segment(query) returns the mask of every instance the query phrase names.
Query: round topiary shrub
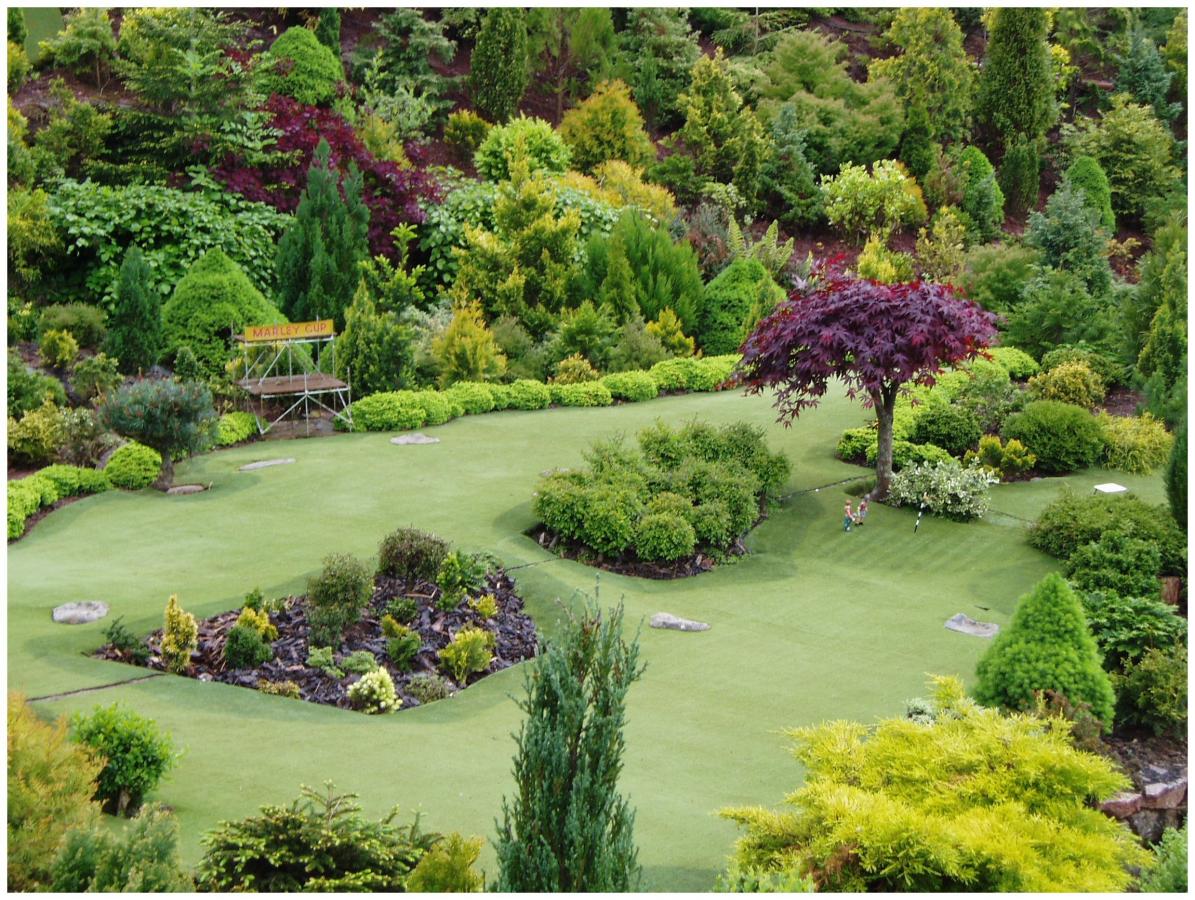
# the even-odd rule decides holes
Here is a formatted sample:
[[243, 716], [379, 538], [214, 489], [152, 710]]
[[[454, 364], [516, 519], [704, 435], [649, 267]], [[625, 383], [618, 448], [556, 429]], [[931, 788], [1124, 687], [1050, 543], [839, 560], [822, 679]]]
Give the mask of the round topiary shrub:
[[552, 395], [547, 385], [531, 379], [519, 379], [509, 386], [509, 408], [521, 410], [534, 410], [546, 408], [552, 403]]
[[648, 372], [636, 371], [630, 371], [607, 375], [601, 381], [614, 398], [631, 402], [640, 402], [656, 398], [659, 393], [659, 388], [654, 379]]
[[414, 391], [398, 391], [374, 394], [354, 402], [351, 408], [354, 431], [403, 431], [418, 428], [425, 424], [427, 416], [425, 408], [414, 400]]
[[474, 156], [475, 167], [482, 177], [495, 183], [509, 179], [511, 161], [517, 146], [521, 145], [527, 154], [527, 160], [531, 171], [552, 174], [562, 174], [568, 170], [572, 152], [559, 133], [545, 120], [521, 115], [506, 124], [492, 127]]
[[570, 384], [553, 384], [549, 386], [551, 398], [553, 402], [562, 406], [581, 407], [591, 407], [608, 406], [612, 404], [613, 400], [611, 393], [601, 382], [593, 381]]
[[693, 555], [696, 542], [696, 533], [691, 524], [681, 515], [665, 512], [657, 512], [645, 515], [639, 522], [635, 532], [634, 547], [639, 559], [647, 561], [672, 561]]
[[401, 528], [385, 536], [379, 546], [378, 555], [379, 559], [378, 573], [394, 577], [409, 583], [420, 581], [433, 582], [449, 550], [449, 544], [439, 537], [411, 528]]
[[1103, 379], [1084, 362], [1072, 361], [1059, 364], [1029, 379], [1029, 389], [1034, 397], [1044, 400], [1055, 400], [1089, 409], [1105, 400], [1106, 391]]
[[597, 486], [589, 490], [579, 537], [592, 549], [606, 556], [618, 556], [634, 541], [638, 501], [632, 493], [609, 486]]
[[307, 105], [320, 105], [331, 101], [336, 96], [338, 83], [343, 81], [343, 71], [339, 60], [332, 50], [320, 43], [312, 31], [296, 26], [288, 29], [277, 38], [265, 55], [274, 65], [260, 76], [260, 85], [264, 93], [285, 95]]
[[953, 405], [935, 404], [924, 408], [915, 419], [911, 439], [913, 444], [929, 444], [941, 448], [952, 456], [959, 457], [976, 445], [982, 435], [982, 429], [975, 415], [968, 410]]
[[463, 408], [453, 402], [452, 398], [447, 393], [431, 390], [412, 392], [411, 402], [424, 410], [425, 416], [425, 424], [429, 426], [441, 425], [458, 416], [463, 414]]
[[746, 337], [751, 326], [769, 313], [775, 305], [785, 297], [783, 289], [774, 281], [761, 263], [754, 259], [740, 258], [734, 261], [707, 285], [698, 321], [697, 339], [706, 354], [728, 354], [736, 352]]
[[149, 486], [156, 480], [161, 470], [162, 460], [159, 452], [135, 442], [130, 442], [119, 449], [111, 456], [103, 471], [112, 485], [127, 490], [140, 490]]
[[1056, 401], [1042, 400], [1029, 403], [1024, 410], [1009, 417], [1003, 429], [1003, 438], [1020, 440], [1037, 458], [1037, 467], [1044, 472], [1059, 474], [1070, 472], [1093, 465], [1099, 460], [1104, 447], [1103, 433], [1097, 419], [1086, 410], [1073, 405]]
[[308, 619], [310, 626], [309, 642], [313, 646], [339, 646], [344, 630], [359, 620], [362, 612], [371, 595], [372, 586], [368, 571], [363, 563], [349, 555], [333, 554], [324, 559], [324, 567], [320, 574], [308, 581]]

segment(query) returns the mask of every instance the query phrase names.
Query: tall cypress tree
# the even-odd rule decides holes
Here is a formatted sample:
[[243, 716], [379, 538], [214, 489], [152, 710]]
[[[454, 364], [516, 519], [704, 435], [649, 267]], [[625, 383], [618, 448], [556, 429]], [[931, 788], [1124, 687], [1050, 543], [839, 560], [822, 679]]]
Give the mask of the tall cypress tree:
[[500, 869], [496, 890], [507, 892], [621, 892], [637, 890], [639, 871], [633, 837], [634, 812], [616, 790], [622, 763], [626, 692], [640, 674], [637, 638], [628, 643], [622, 638], [622, 605], [603, 618], [595, 604], [590, 604], [581, 618], [570, 622], [559, 640], [545, 649], [524, 677], [527, 695], [519, 705], [528, 716], [517, 737], [518, 751], [513, 763], [518, 795], [503, 804], [503, 817], [496, 846]]
[[160, 294], [150, 285], [150, 270], [139, 247], [131, 246], [126, 253], [119, 270], [115, 307], [109, 319], [105, 351], [119, 360], [120, 371], [130, 375], [148, 369], [157, 363], [162, 351], [163, 343]]
[[997, 9], [980, 78], [977, 110], [979, 121], [988, 127], [992, 141], [1003, 149], [1019, 134], [1029, 141], [1037, 141], [1047, 132], [1057, 118], [1054, 77], [1047, 43], [1048, 25], [1046, 9], [1019, 7]]
[[625, 245], [620, 235], [614, 235], [609, 241], [609, 252], [606, 276], [601, 285], [599, 296], [600, 305], [608, 309], [612, 316], [620, 325], [639, 314], [639, 304], [630, 264], [627, 258]]
[[340, 330], [344, 324], [344, 311], [351, 302], [357, 282], [359, 262], [368, 256], [369, 211], [362, 199], [362, 178], [354, 163], [343, 181], [343, 198], [338, 187], [339, 174], [330, 164], [330, 148], [326, 140], [321, 139], [308, 172], [308, 182], [300, 200], [294, 221], [279, 243], [276, 260], [278, 283], [278, 306], [291, 321], [332, 318]]
[[489, 10], [477, 39], [471, 60], [470, 86], [476, 108], [485, 118], [497, 123], [504, 123], [514, 114], [528, 84], [527, 33], [523, 9], [510, 7], [497, 7]]
[[1187, 423], [1185, 419], [1177, 430], [1165, 476], [1165, 483], [1168, 501], [1175, 521], [1186, 531], [1187, 525]]

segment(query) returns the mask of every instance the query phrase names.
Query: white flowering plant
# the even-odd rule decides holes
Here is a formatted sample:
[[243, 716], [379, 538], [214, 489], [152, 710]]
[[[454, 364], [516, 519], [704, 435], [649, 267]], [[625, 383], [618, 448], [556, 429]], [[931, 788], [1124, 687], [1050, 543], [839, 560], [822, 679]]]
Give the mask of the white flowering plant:
[[976, 461], [966, 466], [952, 460], [929, 463], [919, 463], [894, 474], [890, 487], [889, 502], [898, 506], [920, 506], [923, 502], [930, 513], [960, 520], [979, 518], [989, 509], [989, 487], [999, 482], [999, 478]]

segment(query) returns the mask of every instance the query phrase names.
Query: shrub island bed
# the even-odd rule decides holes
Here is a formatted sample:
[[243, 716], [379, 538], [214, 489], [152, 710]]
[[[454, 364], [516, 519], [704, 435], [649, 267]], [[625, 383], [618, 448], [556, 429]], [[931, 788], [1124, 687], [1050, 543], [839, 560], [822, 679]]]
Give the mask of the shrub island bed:
[[541, 480], [533, 506], [540, 523], [528, 533], [543, 546], [568, 558], [624, 574], [661, 579], [695, 575], [729, 559], [747, 554], [742, 538], [767, 515], [768, 505], [791, 474], [787, 458], [766, 448], [762, 429], [741, 422], [718, 428], [694, 421], [676, 430], [660, 422], [638, 434], [639, 451], [626, 447], [621, 436], [595, 443], [586, 453], [587, 469], [553, 471]]
[[382, 540], [378, 572], [371, 578], [363, 562], [342, 554], [327, 557], [323, 571], [308, 581], [308, 595], [267, 601], [257, 589], [246, 596], [244, 607], [197, 621], [171, 597], [165, 612], [165, 627], [138, 641], [118, 619], [105, 631], [108, 642], [94, 655], [196, 678], [252, 688], [267, 693], [371, 713], [391, 712], [446, 698], [471, 683], [537, 654], [535, 624], [525, 613], [513, 579], [494, 561], [450, 549], [442, 539], [410, 529], [400, 529]]

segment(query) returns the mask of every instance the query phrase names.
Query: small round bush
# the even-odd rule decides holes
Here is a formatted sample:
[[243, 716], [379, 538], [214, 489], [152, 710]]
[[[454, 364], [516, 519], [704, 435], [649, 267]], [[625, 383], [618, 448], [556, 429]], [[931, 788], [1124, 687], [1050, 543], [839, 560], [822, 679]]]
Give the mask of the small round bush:
[[589, 491], [583, 514], [580, 537], [588, 547], [606, 556], [618, 556], [633, 542], [635, 534], [635, 519], [634, 498], [626, 492], [607, 486], [598, 486]]
[[712, 500], [693, 507], [688, 519], [692, 526], [697, 540], [701, 543], [717, 547], [726, 547], [735, 539], [736, 535], [734, 531], [730, 511], [726, 503], [720, 500]]
[[76, 340], [79, 347], [93, 349], [101, 345], [106, 334], [103, 309], [82, 303], [57, 304], [46, 307], [38, 317], [38, 332], [43, 335], [52, 330], [69, 332]]
[[601, 375], [588, 359], [578, 352], [567, 357], [559, 362], [556, 367], [552, 383], [562, 385], [598, 381]]
[[538, 487], [533, 506], [535, 514], [550, 530], [565, 537], [577, 539], [581, 537], [581, 532], [589, 502], [589, 489], [580, 473], [555, 473], [545, 478]]
[[510, 397], [509, 408], [521, 410], [534, 410], [546, 408], [552, 403], [552, 393], [546, 384], [530, 379], [519, 379], [509, 386]]
[[445, 699], [453, 695], [452, 683], [438, 673], [422, 672], [413, 675], [407, 684], [405, 690], [421, 704], [429, 703]]
[[660, 362], [652, 366], [649, 373], [658, 385], [661, 391], [683, 391], [688, 389], [688, 382], [690, 374], [695, 366], [696, 360], [689, 358], [672, 358]]
[[352, 403], [351, 410], [354, 431], [402, 431], [415, 429], [424, 425], [428, 419], [425, 407], [414, 399], [415, 392], [409, 391], [375, 393]]
[[1161, 567], [1161, 553], [1151, 543], [1120, 532], [1106, 532], [1097, 540], [1077, 548], [1066, 562], [1066, 575], [1076, 588], [1083, 591], [1108, 591], [1122, 596], [1148, 597], [1157, 595], [1159, 588], [1157, 574]]
[[989, 487], [1000, 480], [987, 469], [977, 464], [963, 466], [956, 460], [950, 459], [944, 462], [916, 463], [902, 469], [893, 476], [890, 488], [889, 501], [895, 505], [917, 507], [924, 503], [931, 513], [959, 520], [981, 517], [989, 507]]
[[[854, 462], [864, 457], [868, 453], [868, 449], [876, 447], [878, 440], [877, 431], [873, 427], [864, 426], [845, 430], [841, 435], [835, 450], [836, 456], [843, 461]], [[872, 450], [873, 456], [876, 451]]]
[[1018, 439], [1036, 456], [1038, 468], [1045, 472], [1059, 474], [1075, 471], [1095, 464], [1099, 459], [1104, 447], [1103, 433], [1096, 418], [1083, 408], [1056, 401], [1042, 400], [1029, 403], [1024, 410], [1009, 417], [1004, 426], [1003, 435], [1005, 439]]
[[923, 409], [916, 417], [911, 437], [912, 444], [930, 444], [943, 449], [952, 456], [962, 456], [965, 451], [974, 447], [983, 433], [975, 414], [954, 405], [934, 404]]
[[108, 707], [98, 707], [90, 714], [76, 714], [71, 720], [73, 740], [96, 751], [106, 762], [97, 781], [97, 796], [107, 811], [119, 814], [134, 811], [174, 763], [173, 746], [169, 737], [161, 733], [154, 721], [114, 704]]
[[1105, 443], [1106, 463], [1109, 468], [1139, 474], [1147, 474], [1154, 471], [1167, 462], [1175, 439], [1166, 429], [1164, 424], [1148, 413], [1138, 417], [1112, 416], [1105, 412], [1099, 415], [1098, 419]]
[[235, 411], [221, 416], [218, 422], [217, 444], [222, 447], [234, 445], [250, 439], [258, 434], [258, 424], [256, 416], [250, 413], [241, 411]]
[[554, 384], [549, 386], [552, 401], [562, 406], [579, 407], [589, 407], [608, 406], [612, 404], [613, 398], [610, 391], [601, 383], [595, 381], [560, 385]]
[[1062, 346], [1045, 353], [1041, 359], [1041, 371], [1049, 371], [1065, 363], [1079, 362], [1086, 365], [1097, 374], [1105, 385], [1111, 386], [1125, 383], [1126, 378], [1125, 367], [1114, 357], [1103, 353], [1075, 346]]
[[425, 414], [425, 424], [430, 426], [441, 425], [462, 414], [464, 409], [452, 401], [446, 393], [432, 390], [413, 392], [411, 402], [422, 408]]
[[1054, 400], [1088, 409], [1102, 402], [1106, 393], [1104, 381], [1099, 375], [1083, 362], [1074, 361], [1062, 363], [1029, 379], [1029, 390], [1035, 398], [1045, 400]]
[[392, 678], [386, 669], [379, 667], [368, 672], [348, 688], [348, 698], [353, 707], [368, 714], [381, 714], [393, 712], [401, 706], [401, 700], [397, 696]]
[[750, 327], [769, 313], [785, 296], [784, 290], [777, 284], [759, 261], [743, 257], [735, 260], [706, 285], [696, 336], [704, 352], [711, 354], [731, 354], [736, 352], [747, 336]]
[[103, 471], [112, 485], [127, 490], [140, 490], [149, 486], [156, 480], [160, 472], [162, 463], [160, 454], [155, 450], [135, 442], [130, 442], [119, 449], [112, 455]]
[[67, 331], [51, 330], [42, 334], [39, 346], [39, 356], [44, 366], [56, 369], [66, 369], [75, 361], [79, 352], [79, 345], [75, 338]]
[[738, 364], [741, 357], [736, 353], [713, 356], [707, 356], [693, 360], [693, 364], [690, 368], [686, 383], [688, 390], [702, 392], [716, 390], [729, 378]]
[[314, 33], [307, 28], [295, 26], [288, 29], [275, 40], [266, 55], [274, 64], [273, 69], [263, 73], [260, 83], [265, 94], [279, 94], [293, 98], [303, 104], [318, 105], [330, 102], [336, 95], [338, 83], [343, 80], [343, 71], [339, 60], [333, 51], [319, 42]]
[[693, 526], [683, 517], [674, 513], [659, 512], [646, 514], [640, 521], [636, 529], [634, 544], [636, 553], [640, 559], [648, 561], [662, 560], [672, 561], [693, 555], [696, 542], [696, 535]]
[[559, 133], [545, 120], [521, 115], [508, 123], [491, 128], [474, 155], [474, 161], [478, 174], [492, 182], [506, 181], [510, 176], [510, 165], [517, 147], [524, 147], [531, 172], [562, 174], [568, 170], [572, 152]]
[[482, 143], [493, 126], [472, 110], [464, 109], [455, 111], [448, 116], [444, 129], [444, 140], [447, 144], [472, 154]]
[[640, 402], [652, 399], [658, 396], [659, 388], [654, 379], [648, 372], [630, 371], [605, 376], [602, 380], [602, 384], [608, 389], [614, 398], [631, 402]]
[[322, 572], [308, 581], [308, 619], [310, 627], [309, 644], [323, 646], [338, 646], [345, 629], [359, 620], [362, 612], [371, 595], [372, 586], [368, 571], [363, 563], [349, 555], [334, 554], [325, 558]]
[[655, 149], [644, 127], [644, 121], [625, 83], [615, 80], [600, 83], [591, 95], [564, 115], [560, 127], [561, 136], [571, 149], [574, 167], [580, 171], [589, 173], [600, 164], [609, 160], [621, 160], [639, 168], [656, 161]]
[[491, 386], [480, 382], [457, 382], [444, 392], [449, 400], [463, 409], [464, 414], [472, 415], [489, 412], [495, 408], [495, 399], [493, 390]]
[[224, 659], [229, 669], [249, 669], [256, 668], [272, 659], [275, 654], [256, 628], [246, 625], [237, 624], [228, 632], [224, 649]]
[[441, 565], [449, 550], [448, 543], [437, 536], [411, 528], [401, 528], [385, 536], [379, 546], [378, 554], [379, 560], [378, 573], [394, 577], [409, 583], [420, 581], [434, 581]]
[[1015, 347], [994, 347], [987, 350], [994, 362], [1006, 370], [1011, 379], [1020, 381], [1038, 373], [1042, 367], [1027, 353]]

